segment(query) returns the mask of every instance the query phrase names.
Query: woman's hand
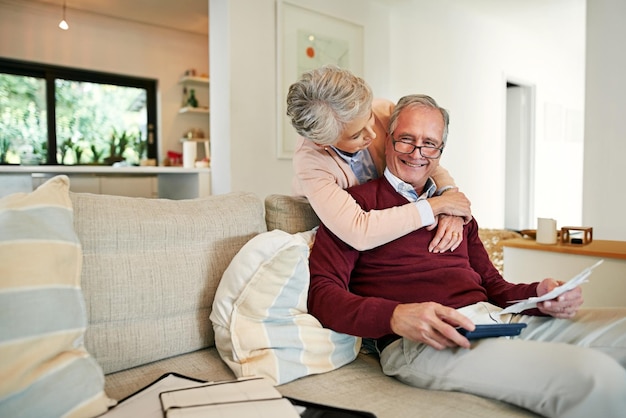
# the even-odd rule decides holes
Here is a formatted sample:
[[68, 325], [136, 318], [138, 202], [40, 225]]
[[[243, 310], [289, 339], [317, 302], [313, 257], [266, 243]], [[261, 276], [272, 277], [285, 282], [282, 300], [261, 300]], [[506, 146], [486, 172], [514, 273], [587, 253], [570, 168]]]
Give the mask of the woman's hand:
[[463, 240], [463, 228], [464, 222], [463, 218], [456, 216], [440, 215], [435, 219], [439, 221], [427, 227], [428, 231], [437, 228], [436, 233], [429, 245], [429, 252], [440, 253], [450, 250], [453, 251], [457, 249]]
[[432, 209], [435, 216], [441, 215], [441, 214], [464, 217], [465, 223], [470, 221], [472, 217], [471, 212], [471, 203], [464, 193], [458, 191], [458, 188], [452, 188], [445, 191], [442, 195], [429, 198], [428, 201]]

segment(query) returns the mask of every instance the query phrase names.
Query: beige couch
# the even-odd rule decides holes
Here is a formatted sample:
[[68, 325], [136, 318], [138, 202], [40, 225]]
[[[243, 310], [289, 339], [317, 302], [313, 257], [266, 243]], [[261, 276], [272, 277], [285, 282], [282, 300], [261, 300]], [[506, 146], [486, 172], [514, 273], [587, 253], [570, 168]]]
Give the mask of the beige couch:
[[[305, 200], [277, 195], [269, 196], [264, 203], [252, 194], [235, 193], [200, 199], [178, 201], [70, 193], [74, 214], [74, 226], [83, 248], [83, 263], [81, 280], [89, 321], [85, 337], [86, 348], [101, 366], [106, 376], [105, 392], [112, 398], [121, 400], [169, 371], [205, 380], [232, 379], [234, 375], [218, 354], [209, 315], [220, 278], [232, 259], [246, 242], [259, 233], [277, 228], [292, 233], [311, 229], [318, 221]], [[382, 374], [376, 357], [360, 354], [353, 362], [334, 371], [305, 377], [277, 387], [284, 395], [304, 400], [369, 411], [380, 417], [511, 417], [534, 416], [528, 412], [506, 404], [462, 393], [437, 392], [412, 388]], [[483, 231], [497, 261], [499, 244], [497, 231]]]
[[[68, 192], [68, 178], [54, 178], [29, 195], [0, 198], [0, 283], [2, 339], [0, 364], [3, 380], [0, 386], [0, 416], [60, 416], [72, 409], [72, 416], [92, 416], [109, 404], [101, 389], [110, 397], [119, 401], [171, 371], [203, 380], [227, 380], [253, 369], [248, 363], [239, 368], [225, 354], [223, 327], [216, 334], [211, 319], [221, 311], [230, 312], [222, 297], [214, 304], [215, 294], [224, 295], [225, 284], [241, 275], [240, 265], [255, 270], [253, 244], [274, 243], [266, 238], [278, 236], [290, 243], [279, 251], [267, 247], [260, 252], [280, 266], [291, 268], [282, 254], [296, 255], [300, 266], [306, 265], [311, 233], [295, 234], [300, 231], [309, 231], [320, 222], [304, 199], [275, 195], [264, 201], [249, 193], [236, 193], [191, 200], [146, 199]], [[306, 311], [306, 297], [301, 295], [294, 309], [289, 295], [286, 299], [287, 310], [300, 312], [295, 329], [303, 333], [284, 332], [283, 323], [278, 324], [279, 335], [288, 345], [271, 348], [278, 357], [292, 348], [291, 333], [300, 335], [293, 340], [307, 343], [303, 356], [290, 357], [281, 367], [289, 372], [277, 389], [286, 396], [335, 406], [370, 411], [380, 417], [519, 417], [533, 414], [503, 403], [462, 393], [428, 391], [412, 388], [382, 374], [376, 356], [357, 353], [355, 339], [346, 336], [349, 355], [342, 358], [344, 366], [319, 374], [308, 370], [330, 369], [325, 362], [330, 336]], [[254, 274], [257, 292], [246, 300], [257, 306], [285, 269], [259, 268], [266, 276]], [[501, 239], [518, 235], [500, 230], [481, 230], [481, 235], [496, 265], [502, 265]], [[307, 290], [308, 270], [300, 269], [296, 276], [288, 274], [280, 279], [283, 286]], [[242, 328], [239, 341], [251, 340], [271, 329], [252, 324], [253, 328]], [[269, 364], [266, 350], [252, 350], [264, 367]], [[314, 358], [322, 367], [307, 368]], [[317, 336], [306, 341], [301, 339], [308, 334]]]

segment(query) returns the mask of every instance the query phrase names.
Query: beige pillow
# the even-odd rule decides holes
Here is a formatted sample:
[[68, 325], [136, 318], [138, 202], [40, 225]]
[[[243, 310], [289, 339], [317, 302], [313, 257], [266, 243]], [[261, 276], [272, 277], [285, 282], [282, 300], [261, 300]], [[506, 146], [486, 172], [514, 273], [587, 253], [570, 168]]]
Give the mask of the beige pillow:
[[103, 390], [104, 378], [100, 367], [83, 347], [83, 337], [87, 324], [85, 305], [80, 283], [82, 255], [80, 243], [73, 229], [73, 213], [69, 195], [69, 179], [65, 176], [56, 176], [31, 193], [17, 193], [0, 199], [0, 330], [0, 417], [25, 416], [37, 417], [50, 416], [92, 417], [105, 412], [114, 402], [107, 398]]
[[214, 337], [209, 316], [215, 292], [223, 273], [232, 259], [248, 240], [265, 230], [262, 202], [254, 194], [241, 192], [184, 200], [154, 199], [69, 192], [76, 214], [74, 227], [82, 244], [83, 255], [82, 286], [91, 323], [85, 335], [85, 346], [107, 374], [182, 354], [214, 346]]
[[307, 312], [307, 299], [309, 283], [308, 254], [316, 231], [292, 234], [277, 229], [259, 235], [248, 242], [233, 259], [223, 275], [215, 297], [211, 317], [216, 338], [216, 346], [222, 358], [238, 377], [258, 375], [271, 379], [277, 384], [282, 384], [307, 375], [331, 371], [354, 360], [360, 347], [360, 339], [323, 328], [319, 321]]

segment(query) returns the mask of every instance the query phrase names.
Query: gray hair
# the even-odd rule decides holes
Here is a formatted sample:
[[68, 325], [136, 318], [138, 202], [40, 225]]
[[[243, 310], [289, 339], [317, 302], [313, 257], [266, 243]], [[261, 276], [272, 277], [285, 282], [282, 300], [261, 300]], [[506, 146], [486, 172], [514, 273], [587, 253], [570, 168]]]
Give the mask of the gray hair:
[[433, 108], [439, 110], [443, 118], [444, 126], [442, 138], [443, 144], [444, 146], [446, 143], [448, 134], [449, 114], [446, 109], [440, 107], [432, 97], [420, 94], [416, 94], [412, 95], [408, 95], [401, 98], [396, 105], [390, 117], [389, 126], [389, 133], [392, 138], [397, 125], [397, 119], [399, 115], [404, 109], [419, 106], [423, 106]]
[[346, 125], [358, 118], [368, 116], [371, 112], [373, 96], [370, 86], [361, 78], [356, 76], [349, 71], [330, 65], [304, 72], [300, 80], [291, 85], [287, 97], [287, 109], [286, 113], [291, 119], [291, 123], [298, 134], [320, 145], [330, 145], [335, 143], [345, 129]]

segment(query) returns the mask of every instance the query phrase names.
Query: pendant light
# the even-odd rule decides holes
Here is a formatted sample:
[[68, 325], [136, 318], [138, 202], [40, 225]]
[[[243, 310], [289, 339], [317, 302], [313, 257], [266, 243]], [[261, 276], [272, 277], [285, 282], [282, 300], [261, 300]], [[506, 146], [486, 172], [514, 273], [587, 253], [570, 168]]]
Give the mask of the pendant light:
[[66, 0], [64, 0], [63, 7], [62, 19], [59, 24], [58, 27], [63, 30], [68, 30], [69, 28], [69, 26], [66, 20]]

